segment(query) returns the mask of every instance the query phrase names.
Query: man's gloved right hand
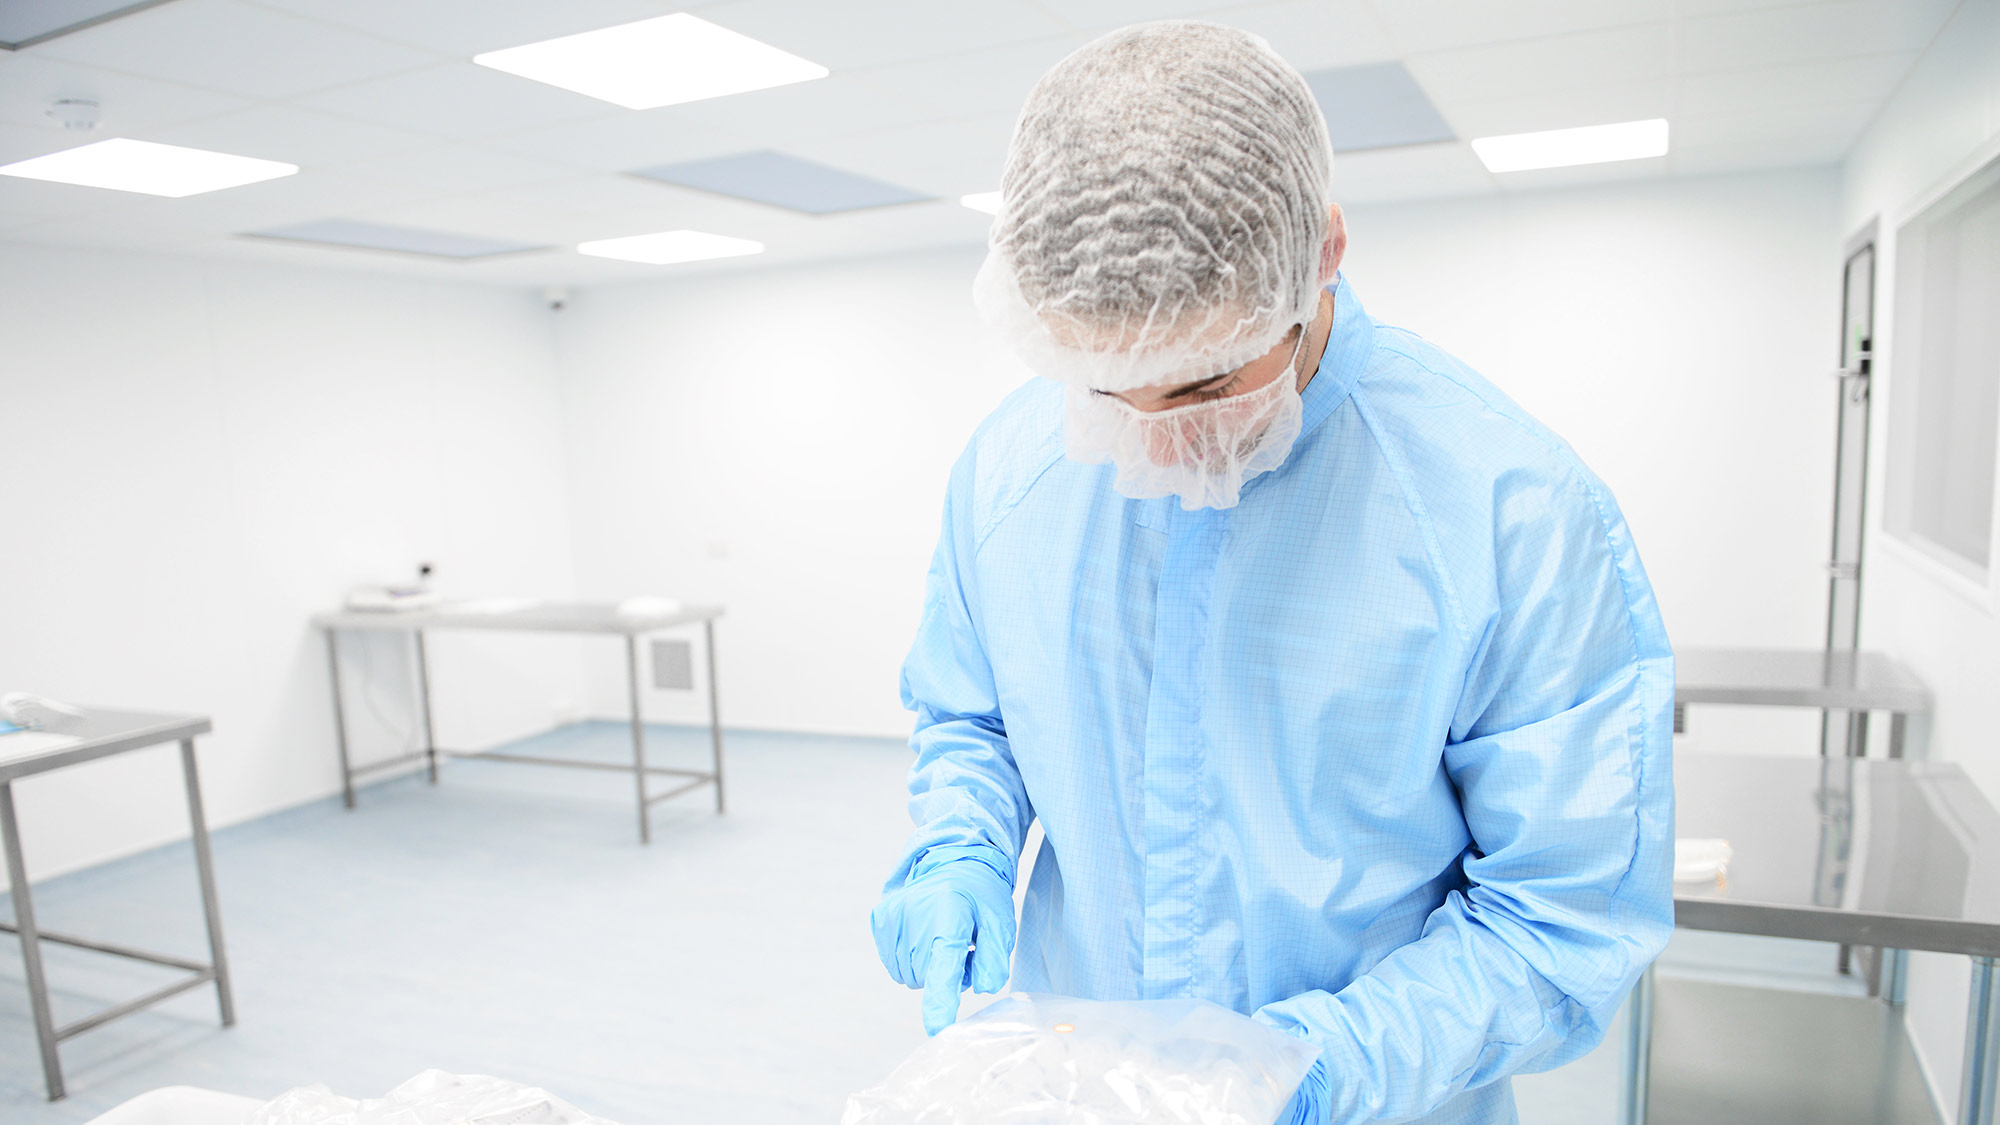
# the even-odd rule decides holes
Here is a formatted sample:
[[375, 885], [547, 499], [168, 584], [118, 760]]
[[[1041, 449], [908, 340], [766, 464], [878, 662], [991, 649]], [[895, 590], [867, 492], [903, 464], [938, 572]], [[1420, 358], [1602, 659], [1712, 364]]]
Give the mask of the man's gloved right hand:
[[893, 978], [908, 988], [924, 990], [923, 1019], [926, 1032], [933, 1036], [956, 1020], [961, 991], [969, 985], [982, 994], [996, 992], [1006, 984], [1016, 932], [1012, 882], [981, 853], [987, 849], [943, 848], [933, 850], [920, 861], [903, 887], [888, 892], [870, 915], [879, 957]]

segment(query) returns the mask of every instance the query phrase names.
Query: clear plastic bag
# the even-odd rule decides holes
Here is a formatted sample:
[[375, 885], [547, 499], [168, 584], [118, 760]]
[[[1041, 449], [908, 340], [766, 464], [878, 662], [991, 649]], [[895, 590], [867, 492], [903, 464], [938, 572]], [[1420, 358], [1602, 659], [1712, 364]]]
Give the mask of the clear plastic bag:
[[1319, 1053], [1312, 1045], [1204, 1000], [1110, 1002], [1016, 993], [955, 1024], [918, 1048], [880, 1085], [850, 1096], [842, 1125], [1272, 1125]]
[[261, 1108], [245, 1125], [617, 1125], [605, 1119], [586, 1113], [537, 1088], [484, 1075], [456, 1075], [434, 1069], [419, 1073], [378, 1099], [356, 1099], [335, 1095], [323, 1084], [292, 1089]]

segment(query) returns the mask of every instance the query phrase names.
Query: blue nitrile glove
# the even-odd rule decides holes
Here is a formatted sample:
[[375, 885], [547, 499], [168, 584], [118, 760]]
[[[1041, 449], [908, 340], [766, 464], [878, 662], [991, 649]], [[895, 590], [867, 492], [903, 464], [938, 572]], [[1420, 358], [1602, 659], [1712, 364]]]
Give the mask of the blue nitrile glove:
[[1329, 1080], [1325, 1070], [1325, 1056], [1321, 1054], [1301, 1081], [1290, 1102], [1273, 1125], [1328, 1125], [1330, 1114]]
[[956, 1020], [961, 991], [969, 985], [982, 994], [996, 992], [1007, 983], [1016, 929], [1011, 879], [977, 854], [980, 849], [942, 848], [931, 851], [917, 864], [904, 886], [888, 892], [870, 915], [878, 955], [894, 980], [912, 989], [923, 988], [923, 1019], [926, 1032], [933, 1036]]

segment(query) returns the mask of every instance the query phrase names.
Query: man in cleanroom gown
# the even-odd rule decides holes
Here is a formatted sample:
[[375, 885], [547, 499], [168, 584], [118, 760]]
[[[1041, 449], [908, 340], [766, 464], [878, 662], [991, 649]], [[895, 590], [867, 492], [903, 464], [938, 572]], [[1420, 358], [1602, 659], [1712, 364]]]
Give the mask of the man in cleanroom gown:
[[[879, 952], [896, 980], [922, 989], [928, 1030], [951, 1023], [964, 988], [1014, 988], [1104, 999], [1203, 997], [1312, 1042], [1321, 1055], [1282, 1120], [1317, 1125], [1386, 1119], [1479, 1124], [1514, 1120], [1509, 1074], [1559, 1065], [1589, 1050], [1671, 931], [1671, 652], [1629, 530], [1611, 494], [1569, 448], [1477, 373], [1417, 336], [1373, 321], [1338, 270], [1347, 236], [1328, 189], [1329, 143], [1321, 113], [1299, 75], [1258, 38], [1209, 24], [1176, 22], [1129, 27], [1083, 47], [1040, 80], [1018, 120], [976, 299], [984, 317], [1038, 375], [983, 422], [952, 472], [920, 628], [903, 673], [903, 699], [917, 714], [909, 807], [917, 826], [872, 918]], [[1015, 939], [1012, 891], [1027, 830], [1037, 817], [1044, 828]]]

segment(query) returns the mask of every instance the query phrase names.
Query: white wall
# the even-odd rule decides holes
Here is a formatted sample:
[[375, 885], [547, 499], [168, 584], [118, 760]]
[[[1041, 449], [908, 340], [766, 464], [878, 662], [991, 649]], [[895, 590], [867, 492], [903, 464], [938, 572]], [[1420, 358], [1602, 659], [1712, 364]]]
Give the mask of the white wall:
[[[559, 329], [579, 593], [602, 598], [649, 592], [724, 603], [728, 613], [718, 627], [723, 716], [731, 725], [845, 733], [907, 733], [908, 720], [897, 698], [897, 668], [917, 623], [924, 572], [937, 534], [946, 473], [974, 426], [1026, 373], [985, 344], [968, 293], [978, 254], [967, 249], [813, 267], [585, 290], [560, 314]], [[619, 715], [625, 707], [603, 653], [595, 653], [593, 711]], [[648, 712], [663, 719], [699, 717], [699, 695], [648, 693]]]
[[[1938, 569], [1883, 532], [1881, 518], [1888, 422], [1895, 400], [1895, 229], [1941, 188], [2000, 154], [2000, 0], [1967, 0], [1862, 137], [1845, 166], [1841, 214], [1843, 235], [1879, 216], [1874, 404], [1862, 612], [1863, 644], [1892, 654], [1914, 669], [1935, 693], [1935, 720], [1916, 729], [1918, 751], [1963, 765], [1990, 799], [2000, 799], [2000, 755], [1992, 744], [1993, 703], [2000, 698], [2000, 626], [1990, 602], [1970, 597]], [[1922, 955], [1913, 958], [1908, 1019], [1918, 1051], [1943, 1105], [1954, 1107], [1961, 1069], [1968, 968], [1964, 958]]]
[[[970, 249], [789, 270], [585, 290], [559, 320], [580, 590], [605, 597], [649, 590], [727, 603], [721, 638], [723, 711], [730, 722], [757, 727], [903, 734], [909, 724], [896, 699], [896, 670], [914, 627], [947, 468], [975, 424], [1026, 373], [988, 340], [971, 307], [968, 287], [981, 253]], [[1570, 439], [1625, 503], [1677, 643], [1817, 646], [1824, 635], [1824, 556], [1829, 524], [1838, 273], [1837, 177], [1831, 169], [1353, 209], [1348, 277], [1371, 312], [1454, 348]], [[1704, 748], [1815, 749], [1817, 717], [1747, 711], [1698, 717]], [[663, 716], [699, 712], [664, 695], [647, 705]], [[593, 707], [615, 714], [623, 701], [607, 690]]]
[[[107, 706], [212, 713], [217, 730], [198, 744], [211, 822], [226, 825], [337, 790], [324, 653], [306, 621], [355, 584], [410, 574], [418, 560], [435, 560], [447, 590], [567, 595], [571, 577], [557, 399], [546, 310], [524, 294], [496, 289], [127, 254], [0, 245], [0, 411], [0, 481], [6, 496], [8, 549], [0, 552], [0, 687]], [[185, 835], [175, 753], [164, 747], [17, 783], [31, 876], [69, 870]], [[449, 745], [483, 744], [547, 724], [553, 703], [581, 696], [573, 643], [440, 638], [434, 648], [440, 736]], [[405, 654], [393, 643], [363, 640], [349, 667], [353, 696], [368, 686], [376, 703], [349, 697], [358, 754], [386, 756], [412, 736]]]
[[[1348, 274], [1373, 316], [1422, 333], [1475, 366], [1573, 445], [1614, 491], [1631, 523], [1675, 646], [1817, 647], [1823, 643], [1833, 460], [1839, 259], [1836, 232], [1837, 174], [1819, 169], [1355, 209]], [[1770, 708], [1694, 708], [1683, 750], [1816, 753], [1818, 714]]]

